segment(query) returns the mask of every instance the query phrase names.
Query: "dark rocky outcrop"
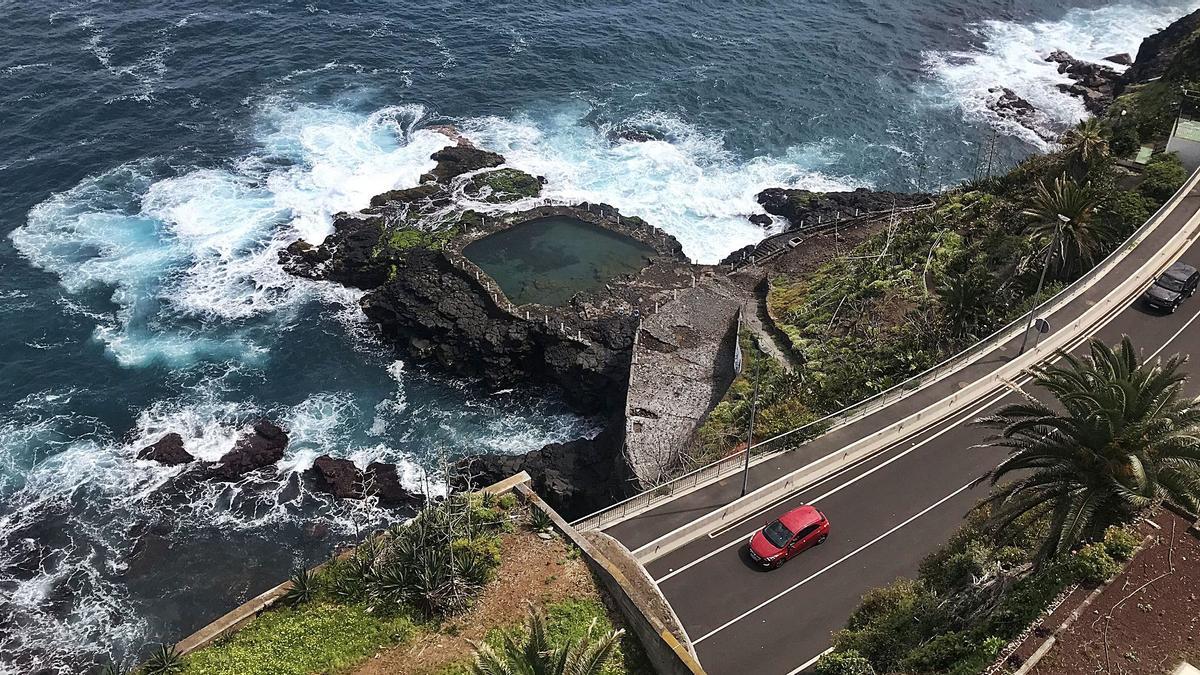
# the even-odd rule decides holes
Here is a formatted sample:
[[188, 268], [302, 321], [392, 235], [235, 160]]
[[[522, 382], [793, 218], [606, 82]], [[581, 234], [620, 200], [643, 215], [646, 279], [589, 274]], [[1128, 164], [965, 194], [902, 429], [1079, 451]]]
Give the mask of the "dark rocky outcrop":
[[1116, 86], [1120, 78], [1120, 74], [1112, 68], [1105, 65], [1080, 60], [1061, 50], [1056, 50], [1046, 57], [1046, 61], [1058, 64], [1058, 72], [1066, 75], [1075, 82], [1070, 85], [1063, 84], [1057, 85], [1061, 91], [1083, 99], [1085, 105], [1089, 111], [1095, 114], [1101, 113], [1113, 101]]
[[543, 181], [525, 172], [510, 168], [504, 168], [493, 171], [483, 172], [472, 177], [465, 185], [463, 189], [466, 196], [492, 203], [507, 203], [526, 198], [537, 197], [541, 192]]
[[396, 464], [375, 462], [369, 465], [365, 472], [358, 469], [354, 463], [347, 459], [334, 458], [328, 455], [323, 455], [315, 460], [313, 466], [305, 473], [316, 489], [330, 494], [340, 499], [361, 499], [365, 497], [376, 497], [379, 505], [388, 508], [418, 508], [424, 503], [424, 497], [403, 487]]
[[1200, 9], [1177, 20], [1161, 31], [1144, 39], [1140, 46], [1134, 64], [1122, 75], [1117, 93], [1120, 94], [1124, 88], [1136, 83], [1147, 82], [1158, 77], [1169, 77], [1186, 69], [1189, 65], [1193, 70], [1196, 63], [1200, 63], [1200, 39], [1194, 39], [1200, 31]]
[[142, 449], [138, 454], [138, 459], [152, 460], [168, 466], [174, 466], [191, 462], [195, 459], [185, 448], [180, 434], [172, 432], [167, 434], [156, 442]]
[[365, 495], [376, 497], [380, 506], [393, 508], [406, 507], [418, 508], [424, 504], [425, 497], [404, 488], [400, 480], [396, 465], [376, 462], [369, 465], [364, 473]]
[[283, 458], [288, 441], [287, 432], [266, 418], [256, 421], [252, 426], [252, 431], [237, 441], [234, 448], [221, 457], [215, 465], [208, 468], [208, 477], [219, 480], [234, 481], [251, 472], [274, 464]]
[[364, 493], [363, 474], [352, 461], [346, 459], [334, 458], [327, 454], [319, 457], [314, 461], [313, 465], [306, 473], [318, 490], [326, 492], [340, 499], [361, 499]]
[[460, 175], [481, 169], [497, 167], [505, 162], [504, 157], [496, 153], [478, 149], [471, 146], [456, 145], [447, 147], [434, 153], [431, 158], [437, 161], [435, 168], [430, 172], [421, 176], [421, 182], [439, 182], [444, 183]]
[[1031, 103], [1007, 87], [992, 87], [988, 92], [994, 97], [988, 100], [988, 108], [996, 113], [1000, 118], [1012, 121], [1035, 133], [1045, 141], [1056, 141], [1056, 134], [1047, 128], [1046, 119]]
[[612, 130], [609, 132], [608, 136], [611, 141], [626, 141], [639, 143], [644, 142], [664, 140], [661, 135], [653, 131], [637, 128], [625, 127]]
[[860, 214], [885, 211], [894, 207], [901, 208], [928, 202], [928, 195], [874, 191], [864, 188], [849, 192], [837, 192], [821, 193], [800, 189], [769, 188], [757, 194], [757, 201], [769, 213], [787, 218], [793, 228], [814, 226], [821, 222], [830, 222], [837, 218], [844, 220], [855, 216], [856, 212]]
[[636, 318], [617, 315], [597, 319], [582, 329], [587, 342], [580, 342], [563, 335], [557, 326], [522, 320], [497, 308], [481, 284], [450, 263], [443, 252], [415, 247], [396, 263], [395, 273], [389, 281], [362, 298], [363, 312], [382, 329], [383, 334], [412, 354], [435, 361], [456, 374], [479, 378], [489, 385], [499, 387], [551, 384], [561, 387], [568, 402], [586, 413], [612, 409], [622, 398]]
[[1132, 56], [1127, 53], [1118, 53], [1120, 54], [1114, 54], [1106, 57], [1102, 60], [1122, 66], [1128, 66], [1132, 65], [1134, 61]]
[[459, 489], [467, 487], [461, 483], [462, 476], [470, 476], [474, 487], [489, 485], [521, 471], [527, 471], [538, 494], [569, 520], [577, 518], [609, 505], [628, 495], [633, 488], [632, 475], [622, 458], [620, 451], [621, 439], [620, 424], [613, 422], [596, 439], [581, 439], [560, 444], [552, 444], [524, 455], [481, 455], [464, 460], [458, 467], [459, 484], [453, 486]]
[[326, 279], [357, 288], [366, 289], [377, 287], [386, 280], [389, 272], [388, 260], [376, 255], [383, 231], [381, 218], [374, 216], [354, 216], [339, 213], [334, 220], [334, 230], [320, 247], [313, 247], [302, 240], [293, 243], [279, 253], [279, 260], [284, 269], [292, 274], [307, 278]]
[[768, 214], [753, 214], [747, 218], [752, 223], [764, 227], [768, 227], [772, 225], [774, 221]]

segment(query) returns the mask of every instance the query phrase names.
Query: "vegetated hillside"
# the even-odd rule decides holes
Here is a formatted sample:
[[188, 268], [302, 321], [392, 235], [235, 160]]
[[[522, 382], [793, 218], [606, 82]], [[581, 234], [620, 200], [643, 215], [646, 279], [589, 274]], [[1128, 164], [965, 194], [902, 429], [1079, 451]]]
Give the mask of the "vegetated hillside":
[[1143, 41], [1134, 64], [1125, 73], [1119, 85], [1116, 100], [1108, 109], [1105, 120], [1114, 127], [1113, 152], [1122, 156], [1135, 151], [1138, 145], [1158, 143], [1169, 134], [1181, 103], [1183, 89], [1200, 90], [1200, 9], [1175, 22], [1163, 31]]
[[[1008, 450], [1009, 458], [987, 477], [997, 486], [947, 544], [924, 560], [916, 580], [904, 579], [867, 593], [815, 670], [822, 675], [863, 675], [879, 673], [979, 673], [991, 666], [1061, 592], [1077, 583], [1087, 586], [1108, 580], [1133, 553], [1139, 540], [1130, 527], [1138, 517], [1167, 499], [1194, 510], [1200, 502], [1200, 445], [1194, 440], [1200, 412], [1183, 391], [1182, 360], [1142, 362], [1129, 339], [1115, 349], [1093, 341], [1088, 359], [1036, 370], [1033, 390], [1054, 398], [1005, 407], [983, 422], [997, 433], [988, 442]], [[1048, 272], [1057, 285], [1071, 282], [1114, 247], [1185, 180], [1185, 172], [1173, 157], [1159, 154], [1138, 176], [1115, 165], [1113, 155], [1127, 156], [1143, 144], [1161, 147], [1182, 100], [1181, 87], [1195, 85], [1200, 74], [1200, 15], [1197, 11], [1146, 42], [1118, 100], [1102, 119], [1084, 123], [1065, 137], [1061, 152], [1033, 159], [1004, 176], [943, 197], [935, 215], [874, 237], [851, 258], [833, 262], [812, 280], [778, 279], [772, 288], [771, 307], [795, 346], [809, 354], [814, 383], [808, 393], [813, 406], [835, 406], [903, 378], [1027, 310], [1057, 213], [1070, 217]], [[829, 307], [839, 295], [856, 303], [876, 327]]]
[[[1041, 300], [1082, 275], [1117, 247], [1180, 187], [1187, 175], [1175, 156], [1159, 153], [1140, 171], [1127, 168], [1117, 161], [1133, 155], [1143, 143], [1162, 149], [1179, 106], [1184, 86], [1200, 86], [1200, 15], [1199, 11], [1178, 22], [1141, 50], [1147, 66], [1131, 69], [1117, 103], [1102, 117], [1086, 121], [1064, 136], [1060, 150], [1031, 158], [1003, 175], [971, 183], [937, 197], [937, 208], [901, 220], [809, 275], [779, 274], [770, 280], [766, 308], [777, 329], [784, 334], [799, 366], [792, 373], [778, 367], [763, 370], [757, 440], [791, 429], [881, 392], [935, 365], [1029, 311], [1060, 214], [1070, 217], [1054, 250]], [[694, 455], [699, 462], [724, 454], [744, 438], [753, 387], [748, 382], [754, 371], [748, 367], [699, 433]]]

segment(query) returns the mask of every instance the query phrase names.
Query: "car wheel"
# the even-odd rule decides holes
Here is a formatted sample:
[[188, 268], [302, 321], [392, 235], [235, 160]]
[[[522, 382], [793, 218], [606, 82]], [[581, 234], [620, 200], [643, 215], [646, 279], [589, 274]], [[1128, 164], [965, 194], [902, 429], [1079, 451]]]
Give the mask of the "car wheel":
[[1176, 312], [1179, 307], [1179, 303], [1173, 303], [1169, 311], [1172, 314]]
[[826, 540], [827, 539], [827, 535], [823, 535], [817, 540], [816, 545], [818, 545], [823, 544]]

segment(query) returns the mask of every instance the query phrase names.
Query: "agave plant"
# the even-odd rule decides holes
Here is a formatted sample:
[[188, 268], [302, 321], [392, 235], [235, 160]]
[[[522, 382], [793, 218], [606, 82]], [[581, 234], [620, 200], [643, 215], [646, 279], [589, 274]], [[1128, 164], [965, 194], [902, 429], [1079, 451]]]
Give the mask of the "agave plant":
[[542, 532], [549, 531], [553, 526], [553, 521], [549, 514], [542, 509], [535, 506], [530, 509], [530, 527], [536, 532]]
[[505, 635], [501, 646], [497, 649], [485, 643], [475, 643], [476, 652], [472, 670], [477, 675], [595, 675], [601, 672], [616, 648], [623, 631], [616, 630], [594, 637], [595, 622], [589, 629], [586, 635], [577, 642], [567, 641], [561, 644], [553, 644], [548, 636], [544, 614], [539, 610], [531, 608], [525, 632], [523, 636]]
[[290, 578], [291, 586], [283, 597], [283, 601], [287, 604], [293, 606], [306, 603], [314, 599], [317, 593], [317, 573], [302, 566], [296, 568]]
[[412, 577], [406, 565], [393, 563], [385, 566], [374, 573], [367, 583], [367, 592], [373, 603], [396, 606], [402, 603], [408, 599]]
[[142, 672], [146, 675], [171, 675], [183, 672], [184, 668], [183, 656], [176, 650], [174, 646], [163, 643], [154, 651], [143, 667]]

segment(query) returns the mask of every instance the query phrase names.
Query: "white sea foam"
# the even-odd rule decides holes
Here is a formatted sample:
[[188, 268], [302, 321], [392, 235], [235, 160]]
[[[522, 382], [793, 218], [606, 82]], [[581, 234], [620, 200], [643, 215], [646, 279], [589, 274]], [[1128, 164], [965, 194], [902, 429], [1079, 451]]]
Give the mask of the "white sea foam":
[[644, 142], [614, 141], [608, 128], [597, 128], [581, 123], [580, 110], [567, 110], [542, 122], [525, 117], [510, 118], [490, 117], [464, 120], [461, 127], [472, 140], [505, 156], [511, 165], [548, 179], [544, 196], [562, 200], [602, 202], [614, 205], [626, 214], [639, 216], [677, 237], [690, 258], [703, 263], [715, 263], [732, 251], [762, 239], [764, 229], [747, 221], [749, 214], [763, 213], [754, 196], [766, 187], [800, 187], [822, 191], [844, 190], [864, 186], [860, 180], [825, 175], [793, 157], [743, 159], [726, 150], [721, 134], [705, 132], [671, 115], [650, 112], [625, 120], [626, 125], [656, 132], [664, 139]]
[[[1135, 54], [1143, 38], [1200, 6], [1195, 0], [1151, 3], [1128, 0], [1093, 9], [1071, 9], [1059, 20], [1022, 23], [1007, 21], [986, 21], [971, 27], [981, 44], [977, 50], [926, 53], [926, 67], [937, 79], [949, 101], [961, 107], [967, 119], [988, 123], [1041, 149], [1050, 147], [1042, 136], [1051, 136], [1089, 115], [1081, 100], [1061, 92], [1056, 85], [1073, 83], [1068, 77], [1057, 72], [1057, 64], [1045, 62], [1045, 57], [1053, 51], [1062, 49], [1079, 59], [1097, 62], [1116, 53]], [[988, 91], [997, 87], [1008, 87], [1035, 106], [1043, 116], [1037, 132], [1009, 120], [1001, 120], [987, 105], [996, 95]], [[1119, 66], [1104, 62], [1120, 71]]]
[[367, 116], [328, 109], [285, 107], [267, 109], [262, 149], [224, 169], [201, 169], [160, 179], [156, 161], [138, 161], [90, 178], [32, 208], [27, 223], [10, 234], [17, 249], [38, 266], [58, 274], [68, 292], [76, 294], [93, 287], [110, 289], [118, 313], [99, 325], [95, 334], [123, 364], [136, 365], [160, 359], [183, 365], [201, 356], [254, 359], [269, 347], [242, 333], [212, 335], [195, 329], [150, 330], [177, 314], [224, 321], [241, 320], [285, 309], [319, 291], [345, 307], [353, 304], [354, 291], [303, 282], [284, 273], [277, 263], [278, 251], [299, 236], [318, 243], [329, 233], [333, 213], [363, 207], [372, 195], [400, 185], [413, 185], [433, 164], [428, 155], [445, 143], [442, 135], [412, 128], [424, 112], [417, 106], [389, 107]]

